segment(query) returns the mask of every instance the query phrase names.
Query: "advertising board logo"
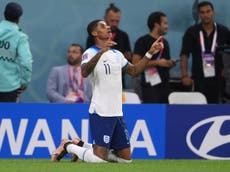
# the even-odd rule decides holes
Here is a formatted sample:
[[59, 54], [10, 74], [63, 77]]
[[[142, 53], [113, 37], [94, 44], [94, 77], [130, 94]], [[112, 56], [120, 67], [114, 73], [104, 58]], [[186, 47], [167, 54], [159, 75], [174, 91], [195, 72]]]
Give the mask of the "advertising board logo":
[[[225, 153], [229, 153], [230, 147], [230, 134], [229, 125], [227, 128], [229, 129], [227, 129], [228, 134], [223, 134], [221, 133], [224, 123], [226, 124], [226, 122], [230, 122], [230, 115], [225, 115], [227, 116], [217, 116], [205, 119], [197, 123], [191, 127], [186, 136], [186, 141], [189, 148], [196, 154], [206, 159], [216, 159], [229, 160], [230, 158], [230, 154], [228, 155], [222, 156], [224, 155], [218, 155], [218, 151], [217, 153], [216, 151], [214, 155], [209, 152], [211, 152], [221, 147], [227, 148], [226, 149]], [[198, 132], [200, 138], [200, 142], [199, 146], [195, 145], [195, 141], [193, 138], [194, 133]], [[205, 131], [200, 129], [203, 127], [208, 126], [209, 125], [211, 126], [204, 132]], [[203, 133], [199, 132], [202, 131]]]

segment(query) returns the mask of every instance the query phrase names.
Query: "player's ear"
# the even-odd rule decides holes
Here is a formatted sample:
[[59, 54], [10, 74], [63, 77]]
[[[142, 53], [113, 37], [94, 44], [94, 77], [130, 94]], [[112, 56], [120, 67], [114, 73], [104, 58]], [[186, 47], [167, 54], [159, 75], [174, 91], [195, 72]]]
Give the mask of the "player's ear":
[[95, 37], [97, 36], [97, 32], [96, 31], [92, 31], [91, 35]]

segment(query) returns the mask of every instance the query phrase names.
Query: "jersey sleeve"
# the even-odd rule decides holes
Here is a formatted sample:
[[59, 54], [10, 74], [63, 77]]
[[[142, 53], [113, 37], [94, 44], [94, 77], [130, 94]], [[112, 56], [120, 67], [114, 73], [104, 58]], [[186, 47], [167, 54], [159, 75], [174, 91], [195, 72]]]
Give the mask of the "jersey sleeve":
[[89, 49], [85, 51], [82, 56], [82, 60], [81, 65], [87, 63], [95, 56], [96, 52], [90, 51], [90, 49]]
[[126, 67], [128, 65], [128, 61], [120, 51], [121, 62], [122, 68], [122, 69]]

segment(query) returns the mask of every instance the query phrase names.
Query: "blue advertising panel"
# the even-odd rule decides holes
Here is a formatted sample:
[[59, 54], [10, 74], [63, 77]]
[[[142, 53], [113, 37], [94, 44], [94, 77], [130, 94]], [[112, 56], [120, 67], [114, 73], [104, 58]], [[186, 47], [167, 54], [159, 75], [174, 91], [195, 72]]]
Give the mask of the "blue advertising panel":
[[144, 159], [164, 159], [165, 157], [165, 124], [166, 118], [165, 120], [166, 112], [166, 105], [143, 104], [141, 105], [125, 105], [123, 109], [124, 113], [124, 115], [131, 138], [132, 152], [133, 158]]
[[[87, 142], [91, 142], [88, 115], [88, 104], [0, 104], [0, 158], [49, 158], [51, 153], [54, 151], [59, 144], [62, 138], [70, 138], [78, 137]], [[130, 135], [133, 154], [133, 158], [144, 159], [161, 159], [165, 158], [165, 119], [166, 105], [124, 105], [124, 114]]]
[[87, 142], [89, 137], [88, 135], [89, 131], [88, 122], [88, 115], [87, 113], [88, 105], [83, 105], [79, 106], [68, 104], [70, 105], [60, 104], [0, 104], [0, 157], [3, 158], [49, 158], [51, 153], [56, 149], [62, 138], [71, 137], [77, 137], [84, 138]]
[[169, 105], [167, 108], [166, 136], [166, 158], [173, 159], [198, 159], [202, 158], [207, 159], [230, 159], [230, 105]]

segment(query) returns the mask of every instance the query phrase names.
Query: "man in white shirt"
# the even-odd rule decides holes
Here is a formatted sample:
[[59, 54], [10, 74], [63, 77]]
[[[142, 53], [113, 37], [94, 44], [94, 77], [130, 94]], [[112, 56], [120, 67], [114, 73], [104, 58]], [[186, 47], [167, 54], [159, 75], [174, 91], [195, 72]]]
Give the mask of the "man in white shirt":
[[[58, 161], [67, 153], [72, 153], [77, 155], [81, 159], [86, 162], [106, 162], [110, 161], [123, 162], [132, 162], [128, 132], [123, 118], [122, 105], [122, 70], [123, 70], [132, 76], [136, 76], [142, 72], [153, 55], [160, 51], [163, 45], [160, 41], [161, 37], [153, 43], [149, 50], [142, 59], [135, 65], [130, 64], [123, 55], [122, 53], [116, 50], [110, 48], [117, 43], [111, 40], [111, 28], [102, 20], [94, 20], [88, 25], [87, 30], [89, 34], [95, 39], [95, 45], [86, 50], [83, 55], [82, 66], [82, 74], [85, 78], [89, 76], [92, 84], [93, 94], [89, 110], [90, 116], [90, 124], [93, 143], [93, 147], [89, 148], [82, 145], [82, 147], [73, 142], [64, 139], [60, 146], [52, 157], [52, 161]], [[114, 150], [112, 157], [110, 150]]]

